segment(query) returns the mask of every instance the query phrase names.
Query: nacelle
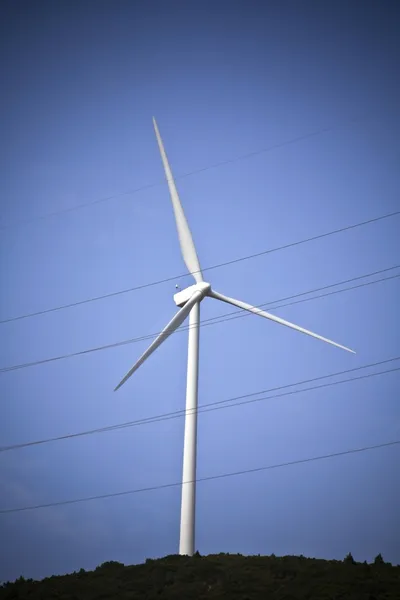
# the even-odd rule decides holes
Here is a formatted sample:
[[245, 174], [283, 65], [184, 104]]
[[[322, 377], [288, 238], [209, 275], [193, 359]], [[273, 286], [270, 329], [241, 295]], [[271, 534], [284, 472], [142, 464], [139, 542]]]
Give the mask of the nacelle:
[[211, 285], [206, 282], [201, 282], [194, 285], [188, 287], [180, 291], [174, 295], [174, 301], [177, 306], [180, 307], [184, 306], [186, 303], [196, 291], [200, 291], [203, 297], [208, 294], [211, 289]]

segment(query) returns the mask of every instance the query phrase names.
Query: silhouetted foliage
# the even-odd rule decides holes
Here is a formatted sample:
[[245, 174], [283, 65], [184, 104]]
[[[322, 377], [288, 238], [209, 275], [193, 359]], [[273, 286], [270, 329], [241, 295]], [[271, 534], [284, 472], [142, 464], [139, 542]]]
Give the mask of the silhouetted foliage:
[[[109, 570], [107, 571], [114, 570], [118, 570], [122, 568], [124, 568], [124, 564], [117, 561], [107, 561], [99, 565], [96, 569], [96, 571], [101, 570]], [[83, 571], [83, 569], [80, 570]]]
[[374, 564], [378, 566], [379, 565], [384, 565], [386, 564], [385, 561], [384, 561], [381, 553], [380, 553], [375, 557], [374, 562]]
[[202, 556], [197, 552], [194, 557], [171, 555], [158, 560], [147, 559], [145, 564], [129, 566], [113, 561], [104, 562], [93, 571], [81, 571], [70, 575], [49, 577], [40, 581], [25, 580], [22, 576], [13, 583], [6, 583], [0, 586], [0, 600], [45, 600], [49, 599], [68, 600], [153, 600], [157, 599], [174, 600], [216, 599], [249, 600], [330, 600], [334, 599], [351, 600], [399, 600], [400, 567], [380, 568], [385, 564], [380, 554], [372, 565], [358, 564], [349, 553], [343, 561], [331, 561], [291, 556], [246, 556], [225, 554]]
[[349, 564], [356, 564], [356, 563], [351, 553], [348, 553], [345, 558], [344, 561], [344, 563]]

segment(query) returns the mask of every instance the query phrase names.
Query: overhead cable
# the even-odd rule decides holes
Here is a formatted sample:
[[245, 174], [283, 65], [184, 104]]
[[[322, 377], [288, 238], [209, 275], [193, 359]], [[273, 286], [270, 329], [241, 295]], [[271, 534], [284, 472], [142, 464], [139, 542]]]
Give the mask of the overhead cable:
[[[269, 310], [274, 310], [292, 305], [319, 299], [323, 297], [345, 292], [356, 289], [399, 278], [400, 274], [395, 275], [333, 291], [321, 294], [308, 298], [304, 298], [275, 306], [276, 303], [293, 298], [297, 298], [333, 287], [395, 269], [400, 268], [400, 264], [392, 267], [339, 282], [283, 298], [283, 299], [256, 305], [255, 308], [259, 308], [272, 305]], [[0, 374], [7, 372], [54, 362], [95, 352], [101, 351], [152, 339], [158, 336], [160, 332], [156, 333], [150, 334], [79, 351], [35, 361], [8, 366], [0, 368]], [[243, 310], [239, 310], [206, 319], [201, 322], [200, 327], [209, 326], [249, 316], [253, 313]], [[176, 330], [172, 335], [189, 329], [190, 325], [183, 325]]]
[[[273, 253], [337, 234], [380, 221], [400, 215], [400, 210], [399, 210], [351, 225], [289, 243], [276, 247], [228, 261], [222, 262], [202, 269], [203, 272], [220, 268]], [[0, 324], [2, 324], [29, 318], [63, 310], [90, 303], [125, 294], [170, 282], [190, 275], [190, 272], [181, 274], [147, 283], [102, 295], [92, 297], [82, 300], [34, 312], [27, 313], [13, 317], [0, 320]]]
[[[314, 462], [331, 458], [375, 450], [400, 444], [400, 440], [394, 440], [389, 442], [336, 452], [317, 456], [264, 466], [232, 472], [226, 472], [221, 474], [199, 478], [194, 481], [197, 483], [232, 477], [292, 466], [302, 464]], [[180, 487], [185, 484], [192, 482], [190, 481], [185, 481], [152, 486], [110, 493], [55, 502], [5, 509], [0, 509], [0, 514], [6, 514], [29, 511], [74, 504], [96, 500], [130, 495], [159, 490], [176, 487]]]
[[[353, 123], [370, 118], [370, 114], [349, 119], [341, 123], [327, 127], [318, 129], [306, 134], [254, 151], [247, 153], [206, 166], [177, 176], [175, 179], [178, 180], [216, 168], [254, 157], [262, 154], [270, 152], [288, 145], [294, 144], [302, 141]], [[158, 181], [150, 184], [146, 184], [133, 189], [102, 197], [89, 202], [79, 204], [75, 206], [62, 209], [28, 219], [0, 226], [0, 230], [11, 229], [19, 226], [26, 225], [52, 217], [77, 211], [92, 206], [125, 196], [135, 194], [156, 187], [167, 184], [164, 178]]]
[[[303, 385], [329, 378], [335, 377], [357, 371], [386, 364], [400, 360], [400, 356], [356, 367], [349, 369], [280, 386], [249, 393], [231, 398], [200, 405], [197, 410], [198, 413], [208, 412], [282, 397], [297, 394], [304, 392], [347, 383], [399, 371], [400, 367], [372, 373], [319, 385], [265, 397], [255, 398], [253, 397], [286, 389], [291, 387]], [[76, 433], [70, 434], [33, 441], [0, 447], [0, 452], [4, 452], [70, 439], [101, 433], [107, 432], [179, 418], [183, 417], [187, 414], [192, 414], [193, 410], [184, 410], [175, 411], [141, 419], [103, 427]]]

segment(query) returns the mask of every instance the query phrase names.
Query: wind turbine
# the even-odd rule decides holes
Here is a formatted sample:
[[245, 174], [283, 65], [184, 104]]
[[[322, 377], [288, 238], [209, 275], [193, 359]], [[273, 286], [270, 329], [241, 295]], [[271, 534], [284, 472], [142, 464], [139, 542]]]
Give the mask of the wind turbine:
[[351, 349], [246, 303], [226, 296], [212, 289], [211, 284], [204, 280], [191, 233], [180, 200], [157, 124], [153, 117], [154, 127], [172, 202], [182, 254], [189, 273], [193, 275], [196, 283], [173, 295], [175, 303], [180, 309], [119, 383], [114, 391], [120, 388], [144, 362], [185, 320], [189, 316], [187, 380], [183, 465], [179, 554], [192, 556], [194, 552], [195, 524], [196, 460], [197, 430], [199, 347], [200, 302], [207, 296], [222, 301], [323, 341], [347, 351], [356, 353]]

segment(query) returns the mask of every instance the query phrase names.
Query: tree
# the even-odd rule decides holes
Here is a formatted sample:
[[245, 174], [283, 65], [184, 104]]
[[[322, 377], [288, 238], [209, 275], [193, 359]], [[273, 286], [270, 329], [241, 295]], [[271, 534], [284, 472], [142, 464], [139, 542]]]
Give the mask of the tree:
[[355, 561], [351, 553], [348, 553], [345, 558], [344, 561], [345, 564], [355, 564]]

